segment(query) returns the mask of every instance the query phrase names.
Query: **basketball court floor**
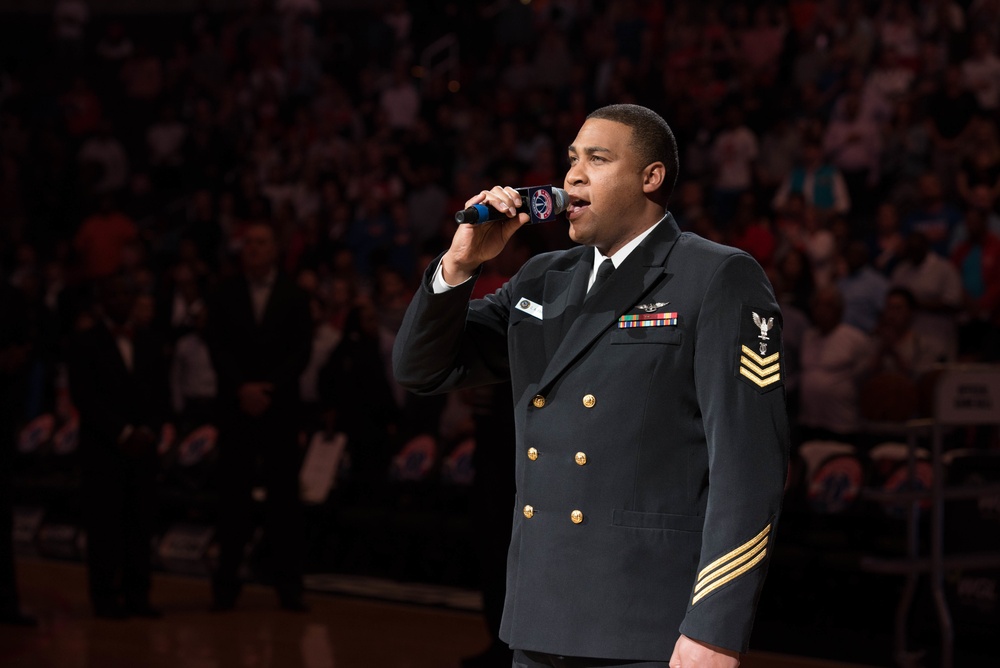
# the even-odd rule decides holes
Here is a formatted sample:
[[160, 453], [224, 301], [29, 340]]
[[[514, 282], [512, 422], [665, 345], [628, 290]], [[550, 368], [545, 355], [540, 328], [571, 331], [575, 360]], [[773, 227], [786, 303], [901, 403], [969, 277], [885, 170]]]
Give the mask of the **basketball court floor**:
[[[151, 601], [165, 613], [160, 620], [133, 619], [118, 621], [94, 619], [87, 604], [85, 569], [80, 563], [24, 558], [17, 563], [23, 610], [39, 618], [39, 627], [31, 629], [0, 625], [0, 666], [11, 668], [458, 668], [461, 657], [476, 654], [490, 642], [479, 613], [456, 606], [434, 605], [429, 590], [418, 588], [411, 592], [420, 603], [390, 602], [370, 595], [375, 589], [357, 584], [353, 595], [341, 582], [338, 593], [310, 593], [306, 599], [312, 610], [306, 614], [280, 611], [271, 589], [256, 585], [247, 586], [235, 612], [209, 613], [210, 592], [206, 579], [156, 573]], [[741, 665], [745, 668], [860, 668], [850, 665], [767, 653], [751, 653]]]

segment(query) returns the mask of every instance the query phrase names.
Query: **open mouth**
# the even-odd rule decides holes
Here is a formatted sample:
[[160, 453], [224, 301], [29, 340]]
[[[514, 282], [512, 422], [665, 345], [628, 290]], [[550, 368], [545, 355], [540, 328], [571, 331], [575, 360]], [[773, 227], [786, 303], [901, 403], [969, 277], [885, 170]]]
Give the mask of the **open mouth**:
[[579, 216], [585, 209], [589, 207], [590, 202], [579, 198], [571, 198], [566, 210], [567, 217], [571, 220]]

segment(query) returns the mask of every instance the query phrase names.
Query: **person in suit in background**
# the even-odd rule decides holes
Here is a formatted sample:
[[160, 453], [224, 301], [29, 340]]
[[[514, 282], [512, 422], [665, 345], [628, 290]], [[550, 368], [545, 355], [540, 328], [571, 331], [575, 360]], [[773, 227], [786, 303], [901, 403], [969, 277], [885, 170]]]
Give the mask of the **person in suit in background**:
[[70, 394], [79, 414], [79, 446], [83, 477], [83, 508], [87, 542], [87, 563], [91, 603], [96, 617], [116, 619], [132, 616], [155, 618], [161, 613], [150, 605], [150, 545], [154, 498], [157, 435], [169, 408], [164, 348], [152, 332], [135, 328], [131, 322], [136, 293], [128, 278], [121, 274], [102, 279], [98, 286], [99, 311], [91, 328], [79, 332], [70, 340], [67, 362]]
[[27, 339], [26, 326], [26, 304], [18, 292], [5, 283], [0, 283], [0, 378], [0, 623], [23, 626], [33, 626], [38, 623], [35, 619], [22, 613], [17, 588], [12, 535], [13, 530], [12, 469], [17, 428], [23, 417], [23, 407], [26, 390], [26, 373], [32, 346]]
[[239, 570], [245, 547], [253, 531], [253, 488], [263, 486], [266, 490], [264, 529], [273, 581], [283, 609], [305, 611], [302, 595], [304, 560], [304, 522], [300, 505], [298, 479], [301, 456], [298, 440], [298, 420], [301, 414], [299, 378], [310, 357], [312, 324], [307, 294], [278, 269], [278, 247], [274, 230], [268, 224], [256, 223], [246, 228], [241, 253], [243, 273], [219, 285], [209, 304], [206, 337], [217, 378], [217, 395], [220, 456], [218, 474], [219, 509], [217, 519], [220, 559], [213, 580], [213, 610], [224, 611], [234, 608], [240, 591]]
[[496, 256], [519, 227], [529, 220], [516, 189], [498, 186], [472, 197], [465, 206], [486, 203], [507, 216], [506, 221], [458, 227], [449, 249], [427, 269], [396, 339], [393, 367], [400, 384], [419, 394], [511, 381], [516, 429], [516, 495], [501, 638], [513, 648], [515, 667], [641, 666], [679, 668], [734, 668], [745, 651], [773, 543], [787, 465], [789, 436], [783, 389], [780, 310], [762, 268], [747, 254], [681, 231], [666, 208], [677, 176], [677, 148], [669, 125], [652, 110], [633, 105], [613, 105], [590, 113], [568, 151], [569, 233], [577, 248], [534, 256], [497, 293], [469, 302], [482, 263]]

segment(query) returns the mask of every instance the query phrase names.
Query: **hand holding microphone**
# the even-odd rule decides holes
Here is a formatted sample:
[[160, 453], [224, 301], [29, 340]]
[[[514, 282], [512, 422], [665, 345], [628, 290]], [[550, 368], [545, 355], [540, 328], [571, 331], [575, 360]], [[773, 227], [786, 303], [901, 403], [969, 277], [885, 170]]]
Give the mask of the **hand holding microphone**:
[[481, 264], [497, 256], [503, 249], [509, 239], [520, 226], [534, 222], [543, 222], [554, 219], [558, 213], [565, 209], [567, 200], [565, 191], [549, 186], [539, 186], [517, 189], [510, 187], [496, 186], [490, 190], [485, 190], [467, 201], [465, 210], [456, 213], [456, 220], [460, 224], [453, 238], [451, 246], [442, 259], [443, 277], [448, 284], [457, 285], [472, 276]]

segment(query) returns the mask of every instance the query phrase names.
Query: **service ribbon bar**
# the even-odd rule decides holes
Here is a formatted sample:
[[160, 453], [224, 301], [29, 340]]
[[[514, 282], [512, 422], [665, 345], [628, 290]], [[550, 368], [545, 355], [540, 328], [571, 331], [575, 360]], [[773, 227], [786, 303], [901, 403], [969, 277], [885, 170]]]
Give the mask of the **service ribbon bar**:
[[618, 320], [618, 328], [650, 327], [665, 326], [677, 326], [677, 312], [668, 312], [666, 313], [640, 314], [624, 315]]

